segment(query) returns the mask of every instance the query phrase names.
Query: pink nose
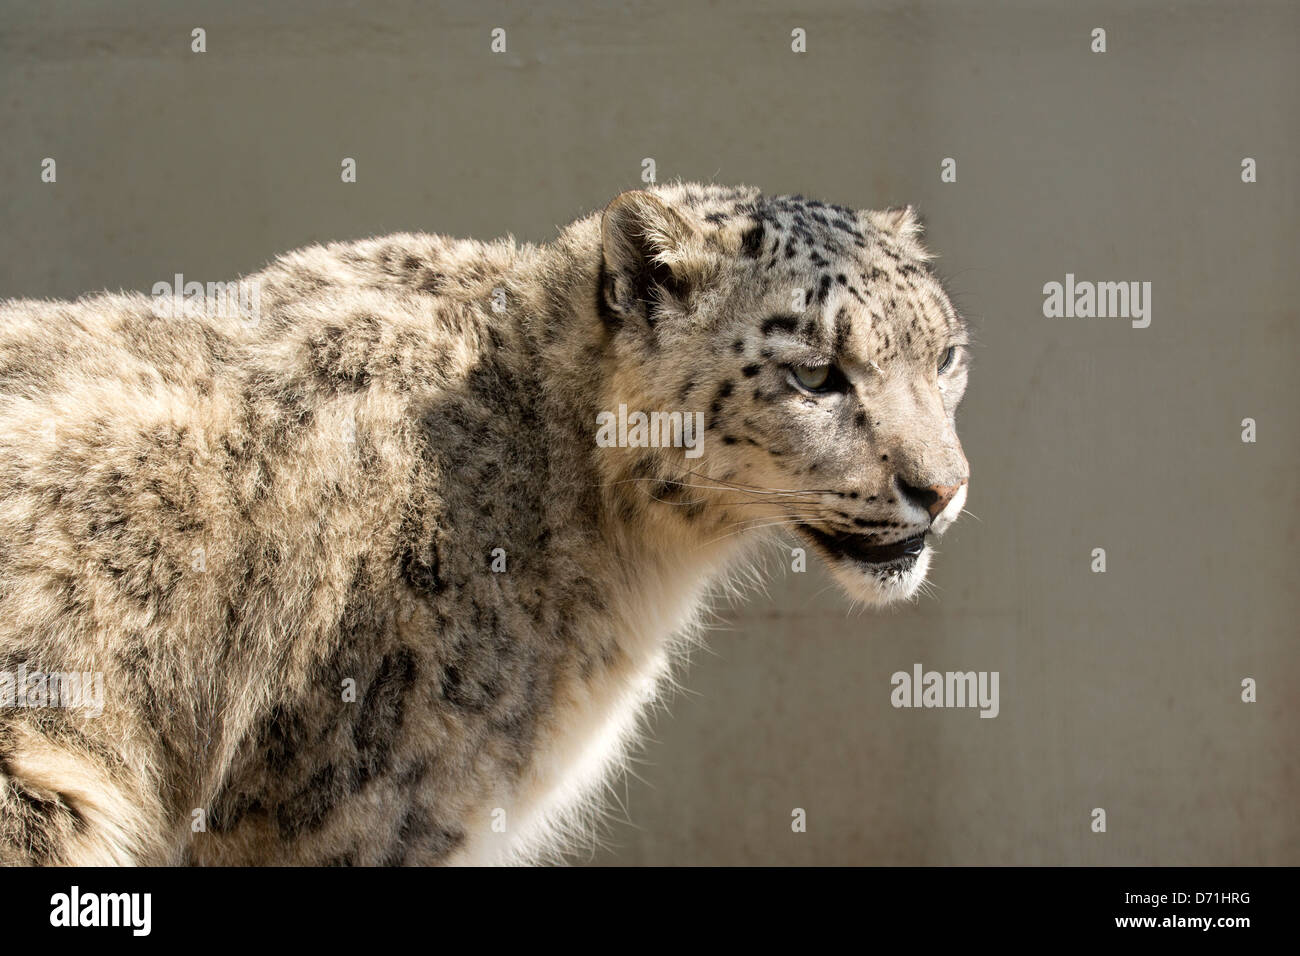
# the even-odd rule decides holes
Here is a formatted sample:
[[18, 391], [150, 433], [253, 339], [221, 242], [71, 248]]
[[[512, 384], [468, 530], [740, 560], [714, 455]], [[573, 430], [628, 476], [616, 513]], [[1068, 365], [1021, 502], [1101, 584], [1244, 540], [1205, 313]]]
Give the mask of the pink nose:
[[951, 485], [933, 485], [926, 487], [916, 487], [900, 481], [899, 486], [903, 496], [927, 511], [932, 520], [942, 513], [966, 481]]
[[963, 485], [957, 484], [944, 486], [934, 485], [928, 490], [937, 497], [927, 508], [932, 519], [936, 517], [943, 512]]

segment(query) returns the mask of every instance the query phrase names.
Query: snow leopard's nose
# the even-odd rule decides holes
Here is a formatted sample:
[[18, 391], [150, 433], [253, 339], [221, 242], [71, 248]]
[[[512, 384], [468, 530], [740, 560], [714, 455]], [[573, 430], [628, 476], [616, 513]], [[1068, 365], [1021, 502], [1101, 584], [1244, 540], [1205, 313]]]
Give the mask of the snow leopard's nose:
[[914, 486], [899, 478], [897, 483], [900, 494], [904, 499], [917, 505], [928, 512], [932, 520], [942, 513], [965, 482], [949, 485], [932, 485], [925, 487]]

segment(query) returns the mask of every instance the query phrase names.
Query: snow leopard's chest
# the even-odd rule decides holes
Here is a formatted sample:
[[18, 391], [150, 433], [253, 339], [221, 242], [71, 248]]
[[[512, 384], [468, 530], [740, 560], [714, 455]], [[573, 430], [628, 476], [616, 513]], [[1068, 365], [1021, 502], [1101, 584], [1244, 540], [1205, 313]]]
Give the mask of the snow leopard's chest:
[[628, 598], [601, 618], [583, 624], [616, 635], [617, 653], [599, 667], [574, 671], [555, 690], [548, 717], [537, 739], [526, 770], [515, 780], [501, 786], [491, 799], [478, 808], [467, 830], [474, 835], [449, 862], [470, 864], [529, 861], [585, 840], [600, 813], [600, 792], [636, 742], [646, 711], [661, 693], [678, 641], [692, 625], [709, 577], [706, 569], [691, 567], [657, 580], [644, 594]]

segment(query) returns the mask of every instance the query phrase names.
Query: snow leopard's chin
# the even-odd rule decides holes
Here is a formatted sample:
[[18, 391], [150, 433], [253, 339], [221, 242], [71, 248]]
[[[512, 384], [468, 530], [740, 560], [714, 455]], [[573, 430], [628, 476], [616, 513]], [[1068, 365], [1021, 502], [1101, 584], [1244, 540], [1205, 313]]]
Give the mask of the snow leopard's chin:
[[916, 595], [927, 575], [933, 551], [923, 540], [919, 551], [915, 556], [895, 564], [882, 566], [853, 562], [837, 562], [829, 568], [849, 599], [880, 607], [911, 599]]

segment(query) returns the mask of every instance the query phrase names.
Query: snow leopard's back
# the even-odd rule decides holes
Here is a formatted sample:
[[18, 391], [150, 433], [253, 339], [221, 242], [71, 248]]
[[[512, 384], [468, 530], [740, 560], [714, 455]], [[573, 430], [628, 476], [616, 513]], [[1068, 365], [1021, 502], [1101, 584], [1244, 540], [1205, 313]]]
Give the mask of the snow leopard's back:
[[508, 640], [548, 617], [535, 572], [520, 567], [503, 586], [487, 569], [494, 546], [518, 560], [547, 535], [544, 476], [535, 486], [499, 466], [543, 451], [520, 333], [477, 296], [485, 282], [507, 288], [513, 248], [414, 235], [295, 252], [259, 275], [260, 315], [167, 314], [148, 296], [100, 296], [73, 303], [11, 302], [0, 313], [0, 600], [0, 672], [103, 674], [103, 714], [38, 707], [0, 710], [0, 857], [10, 862], [413, 862], [442, 860], [463, 844], [466, 808], [522, 766], [542, 712], [537, 684], [555, 678], [544, 649]]

